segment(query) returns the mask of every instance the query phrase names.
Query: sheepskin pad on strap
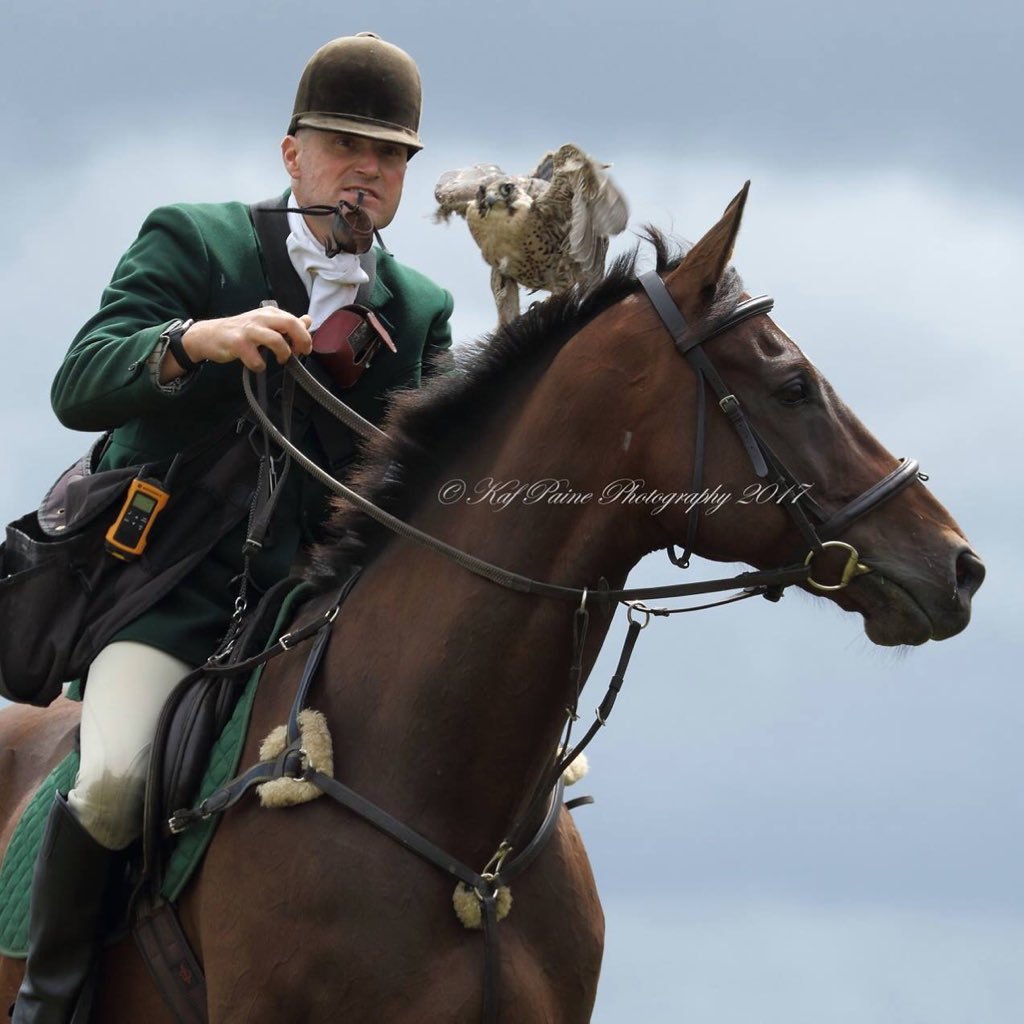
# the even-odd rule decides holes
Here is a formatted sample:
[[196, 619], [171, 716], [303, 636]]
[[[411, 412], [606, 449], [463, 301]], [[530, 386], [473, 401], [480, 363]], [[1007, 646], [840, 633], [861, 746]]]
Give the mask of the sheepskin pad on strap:
[[[455, 911], [460, 922], [468, 929], [480, 929], [483, 925], [481, 899], [472, 888], [461, 882], [456, 885], [452, 900]], [[590, 768], [585, 754], [581, 753], [562, 773], [565, 786], [571, 786], [587, 775]], [[507, 917], [512, 905], [512, 895], [509, 886], [500, 886], [496, 894], [496, 916], [499, 921]], [[563, 753], [560, 747], [559, 756]]]
[[587, 775], [589, 770], [589, 764], [585, 753], [581, 753], [563, 770], [563, 781], [566, 786], [570, 786], [579, 781]]
[[[459, 921], [468, 929], [481, 929], [483, 922], [481, 901], [475, 891], [464, 883], [457, 883], [453, 896], [453, 905]], [[509, 886], [500, 886], [496, 894], [496, 916], [499, 921], [504, 919], [509, 913], [512, 903], [512, 896]]]
[[[310, 766], [329, 776], [333, 776], [333, 747], [327, 723], [323, 714], [310, 708], [301, 711], [298, 717], [302, 747], [306, 754]], [[257, 790], [262, 806], [266, 808], [279, 808], [308, 802], [322, 795], [322, 791], [312, 783], [300, 779], [280, 778], [258, 785]], [[287, 728], [283, 725], [273, 730], [261, 744], [259, 755], [262, 761], [270, 760], [278, 756], [285, 748], [287, 741]]]

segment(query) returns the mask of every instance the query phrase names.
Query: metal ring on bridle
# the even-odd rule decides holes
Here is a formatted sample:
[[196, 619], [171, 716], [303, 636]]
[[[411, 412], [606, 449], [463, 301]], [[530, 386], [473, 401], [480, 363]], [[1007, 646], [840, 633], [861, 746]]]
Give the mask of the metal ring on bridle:
[[[652, 610], [645, 605], [640, 601], [625, 601], [627, 609], [627, 622], [639, 624], [641, 629], [645, 628], [649, 625], [652, 613]], [[638, 618], [634, 618], [634, 614], [642, 614], [644, 617], [642, 621]]]
[[841, 541], [830, 540], [823, 542], [820, 549], [810, 551], [804, 561], [804, 565], [812, 568], [813, 559], [822, 551], [829, 548], [845, 550], [848, 554], [846, 563], [842, 571], [839, 583], [830, 585], [816, 581], [809, 572], [806, 582], [810, 586], [819, 591], [826, 592], [834, 592], [845, 588], [855, 576], [871, 573], [872, 569], [859, 561], [859, 553], [850, 545]]

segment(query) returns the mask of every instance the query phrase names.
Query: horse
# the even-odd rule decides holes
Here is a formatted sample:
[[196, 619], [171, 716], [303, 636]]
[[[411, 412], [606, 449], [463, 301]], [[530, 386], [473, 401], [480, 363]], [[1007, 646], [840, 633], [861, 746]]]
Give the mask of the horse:
[[[730, 262], [746, 199], [745, 187], [714, 227], [680, 257], [652, 230], [658, 276], [693, 335], [714, 335], [697, 376], [636, 279], [637, 252], [620, 258], [598, 285], [541, 303], [482, 343], [460, 371], [396, 398], [381, 441], [372, 442], [351, 485], [378, 506], [437, 539], [518, 574], [592, 595], [587, 634], [570, 643], [583, 604], [500, 586], [340, 502], [310, 575], [319, 590], [296, 624], [321, 616], [356, 558], [365, 568], [333, 625], [307, 704], [324, 713], [334, 742], [334, 776], [462, 862], [482, 871], [548, 775], [568, 714], [602, 644], [616, 605], [592, 597], [619, 587], [642, 556], [684, 541], [702, 557], [768, 570], [812, 561], [799, 586], [862, 616], [866, 637], [880, 645], [916, 645], [964, 630], [984, 569], [957, 524], [909, 467], [885, 450], [757, 301], [738, 317], [743, 285]], [[210, 1023], [479, 1021], [483, 1005], [483, 939], [455, 919], [451, 878], [324, 796], [296, 808], [268, 811], [249, 798], [226, 813], [178, 912], [205, 971]], [[497, 1017], [503, 1024], [581, 1024], [591, 1018], [602, 957], [604, 918], [585, 850], [568, 811], [560, 809], [549, 844], [514, 882], [512, 909], [499, 925]], [[734, 497], [748, 492], [759, 456], [813, 485], [815, 501], [841, 540], [834, 567], [810, 553], [803, 501], [732, 501], [697, 517], [671, 500], [654, 516], [650, 504], [607, 491], [613, 482], [642, 482], [644, 493], [679, 494], [701, 478]], [[48, 711], [17, 707], [0, 715], [5, 754], [0, 782], [5, 845], [19, 809], [71, 741], [76, 708], [60, 700]], [[130, 940], [106, 949], [94, 1017], [105, 1024], [172, 1021]], [[256, 698], [242, 764], [256, 763], [260, 739], [286, 719], [307, 654], [295, 648], [270, 662]], [[694, 427], [706, 383], [729, 387], [705, 419]], [[0, 964], [0, 998], [14, 998], [21, 964]]]

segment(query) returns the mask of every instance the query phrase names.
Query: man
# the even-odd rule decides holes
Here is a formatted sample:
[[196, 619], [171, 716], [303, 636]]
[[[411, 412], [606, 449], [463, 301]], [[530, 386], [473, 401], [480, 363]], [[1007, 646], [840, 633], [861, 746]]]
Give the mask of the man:
[[[118, 266], [99, 310], [75, 339], [53, 385], [53, 407], [66, 427], [113, 431], [100, 468], [155, 462], [194, 445], [239, 414], [241, 366], [263, 373], [265, 356], [279, 363], [311, 353], [312, 334], [333, 312], [361, 296], [389, 331], [397, 351], [381, 348], [356, 384], [339, 395], [370, 419], [380, 419], [388, 389], [416, 385], [450, 348], [451, 295], [377, 247], [371, 260], [348, 251], [329, 257], [324, 243], [335, 243], [333, 217], [300, 212], [303, 207], [347, 203], [364, 211], [378, 230], [391, 223], [400, 202], [407, 160], [422, 147], [418, 135], [421, 96], [418, 69], [407, 53], [369, 33], [330, 41], [311, 58], [300, 80], [293, 117], [280, 151], [291, 182], [290, 194], [273, 203], [259, 234], [244, 203], [172, 206], [155, 210]], [[14, 1024], [55, 1024], [69, 1020], [90, 967], [112, 853], [130, 844], [140, 833], [145, 773], [161, 707], [179, 679], [207, 658], [227, 629], [243, 572], [252, 587], [264, 588], [286, 575], [304, 541], [314, 536], [328, 509], [323, 489], [294, 466], [285, 479], [263, 547], [244, 564], [245, 516], [224, 534], [195, 540], [195, 566], [170, 592], [118, 633], [93, 661], [84, 684], [80, 773], [69, 795], [56, 797], [33, 882], [29, 954], [25, 978], [13, 1011]], [[336, 472], [348, 462], [353, 446], [347, 430], [310, 411], [297, 439], [304, 449]], [[290, 301], [266, 306], [274, 280], [284, 283]]]

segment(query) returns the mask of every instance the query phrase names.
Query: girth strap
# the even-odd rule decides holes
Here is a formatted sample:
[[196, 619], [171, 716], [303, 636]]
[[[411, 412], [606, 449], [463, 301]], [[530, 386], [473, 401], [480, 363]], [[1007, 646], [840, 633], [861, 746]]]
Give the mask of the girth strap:
[[133, 897], [133, 903], [147, 886], [155, 894], [161, 889], [160, 860], [157, 843], [161, 828], [154, 816], [161, 812], [158, 790], [162, 771], [159, 763], [163, 757], [167, 737], [173, 718], [174, 707], [182, 695], [196, 680], [205, 675], [229, 677], [244, 683], [253, 670], [265, 664], [274, 657], [301, 644], [320, 633], [329, 632], [340, 605], [359, 576], [356, 571], [340, 589], [337, 600], [326, 613], [304, 626], [283, 635], [258, 654], [232, 664], [222, 664], [212, 659], [185, 676], [176, 686], [165, 703], [158, 725], [152, 749], [151, 767], [148, 775], [145, 805], [145, 824], [143, 836], [143, 870]]
[[188, 941], [173, 906], [165, 902], [159, 896], [147, 897], [137, 911], [133, 929], [136, 942], [152, 977], [179, 1024], [207, 1024], [207, 990], [203, 970]]

